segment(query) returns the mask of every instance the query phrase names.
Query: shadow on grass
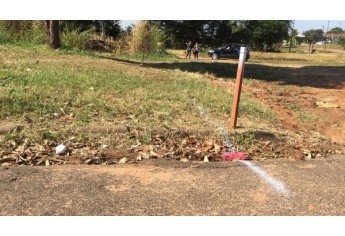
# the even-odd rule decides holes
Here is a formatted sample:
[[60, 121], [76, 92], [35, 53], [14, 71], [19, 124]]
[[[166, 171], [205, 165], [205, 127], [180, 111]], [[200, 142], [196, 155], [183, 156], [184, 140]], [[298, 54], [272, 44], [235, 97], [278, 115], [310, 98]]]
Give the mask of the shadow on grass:
[[[329, 89], [343, 89], [345, 86], [345, 67], [335, 66], [306, 66], [298, 68], [275, 66], [274, 67], [266, 65], [256, 64], [245, 64], [244, 78], [248, 78], [269, 81], [274, 81], [281, 82], [280, 85], [294, 85], [304, 87], [311, 87]], [[237, 64], [218, 62], [175, 62], [171, 63], [147, 63], [146, 66], [162, 69], [173, 69], [171, 70], [180, 69], [181, 71], [196, 72], [203, 74], [211, 74], [217, 78], [232, 79], [236, 78], [237, 70]]]
[[116, 61], [126, 63], [137, 65], [140, 65], [141, 63], [140, 61], [136, 61], [129, 59], [116, 58], [112, 57], [102, 56], [97, 55], [97, 57], [103, 59], [107, 59]]
[[[281, 82], [280, 85], [294, 85], [304, 87], [309, 87], [329, 89], [344, 89], [345, 85], [345, 67], [337, 66], [304, 66], [299, 68], [295, 67], [273, 66], [251, 63], [246, 63], [244, 73], [244, 78], [248, 78], [269, 81], [274, 81]], [[181, 61], [169, 62], [159, 62], [145, 61], [144, 66], [154, 68], [169, 70], [174, 70], [178, 69], [182, 71], [212, 75], [215, 79], [219, 78], [226, 79], [232, 79], [236, 78], [237, 68], [238, 67], [237, 63], [229, 63], [229, 60], [221, 60], [217, 61], [207, 60], [189, 61], [191, 60]], [[101, 58], [109, 59], [121, 62], [139, 65], [141, 62], [131, 60], [106, 57]]]

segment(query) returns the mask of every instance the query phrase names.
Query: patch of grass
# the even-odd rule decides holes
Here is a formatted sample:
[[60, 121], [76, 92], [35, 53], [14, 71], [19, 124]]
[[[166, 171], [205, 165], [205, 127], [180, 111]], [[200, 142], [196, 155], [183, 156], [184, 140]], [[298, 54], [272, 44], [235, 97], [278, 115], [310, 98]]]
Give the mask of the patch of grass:
[[[164, 51], [160, 52], [156, 52], [147, 54], [145, 54], [144, 59], [148, 61], [166, 60], [177, 59], [177, 57]], [[115, 58], [125, 59], [132, 60], [142, 60], [143, 58], [143, 54], [141, 53], [123, 53], [120, 55], [116, 55]]]
[[300, 110], [300, 105], [293, 103], [291, 103], [288, 108], [291, 110], [298, 111]]
[[302, 89], [299, 93], [300, 94], [313, 94], [313, 93], [307, 90]]
[[299, 110], [297, 116], [300, 121], [307, 123], [311, 123], [317, 121], [317, 117], [314, 115], [309, 114], [307, 111], [303, 110]]
[[146, 145], [150, 144], [151, 140], [151, 133], [147, 131], [148, 132], [145, 132], [139, 136], [139, 140], [142, 144]]
[[249, 148], [256, 140], [255, 135], [252, 133], [235, 133], [235, 134], [231, 136], [231, 140], [235, 143], [240, 146], [241, 149], [245, 150], [249, 149]]
[[245, 95], [241, 95], [241, 98], [239, 110], [240, 114], [245, 114], [249, 116], [258, 118], [262, 118], [269, 121], [273, 121], [277, 118], [274, 112], [261, 102], [251, 99]]

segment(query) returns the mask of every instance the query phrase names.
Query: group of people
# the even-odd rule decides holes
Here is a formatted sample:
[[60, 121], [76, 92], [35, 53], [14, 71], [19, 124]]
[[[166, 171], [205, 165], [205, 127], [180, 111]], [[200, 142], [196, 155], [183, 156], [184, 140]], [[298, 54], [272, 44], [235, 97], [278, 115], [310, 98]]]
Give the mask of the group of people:
[[193, 50], [194, 59], [198, 59], [199, 48], [198, 43], [194, 43], [196, 44], [192, 47], [192, 42], [190, 41], [186, 43], [187, 47], [186, 56], [186, 58], [191, 58], [191, 53]]

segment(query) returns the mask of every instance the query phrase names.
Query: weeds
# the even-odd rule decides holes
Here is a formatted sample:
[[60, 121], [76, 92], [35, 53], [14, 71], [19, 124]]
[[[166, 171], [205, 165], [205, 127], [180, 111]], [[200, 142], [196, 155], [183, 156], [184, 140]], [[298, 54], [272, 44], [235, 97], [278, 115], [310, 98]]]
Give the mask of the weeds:
[[289, 105], [289, 109], [291, 110], [298, 111], [300, 110], [300, 105], [293, 103]]
[[307, 111], [303, 110], [299, 110], [297, 115], [298, 119], [302, 121], [302, 122], [309, 123], [315, 122], [317, 119], [318, 118], [314, 115], [309, 114]]
[[237, 144], [240, 148], [240, 149], [247, 150], [249, 149], [251, 145], [255, 142], [256, 139], [254, 134], [252, 133], [236, 133], [230, 137], [231, 141]]

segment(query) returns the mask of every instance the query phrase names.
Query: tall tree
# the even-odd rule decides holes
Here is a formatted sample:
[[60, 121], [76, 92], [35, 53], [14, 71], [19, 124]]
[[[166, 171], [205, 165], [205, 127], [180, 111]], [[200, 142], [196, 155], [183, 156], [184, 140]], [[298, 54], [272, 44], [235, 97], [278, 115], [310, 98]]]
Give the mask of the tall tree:
[[121, 30], [120, 21], [118, 20], [63, 20], [65, 21], [61, 21], [61, 26], [62, 30], [78, 30], [79, 32], [83, 32], [91, 29], [94, 28], [96, 32], [101, 34], [102, 36], [107, 37], [118, 38], [116, 37], [120, 36]]
[[158, 21], [150, 21], [153, 23], [158, 23], [161, 30], [164, 31], [167, 37], [166, 46], [170, 47], [179, 48], [184, 47], [187, 41], [191, 40], [193, 43], [197, 42], [203, 44], [205, 43], [206, 36], [205, 31], [205, 26], [208, 21], [192, 20], [162, 20]]
[[226, 43], [233, 42], [248, 44], [255, 49], [263, 49], [265, 46], [269, 49], [273, 48], [280, 43], [284, 39], [289, 39], [289, 30], [291, 27], [292, 21], [286, 20], [274, 21], [276, 20], [259, 21], [255, 20], [243, 21], [213, 20], [201, 20], [203, 21], [183, 20], [171, 21], [157, 21], [168, 37], [167, 46], [177, 47], [179, 48], [184, 47], [186, 42], [189, 40], [200, 43], [204, 46], [219, 46]]
[[46, 21], [46, 25], [48, 40], [48, 44], [51, 48], [56, 49], [60, 47], [61, 45], [59, 31], [59, 21], [57, 20], [48, 20]]
[[319, 41], [323, 40], [324, 36], [324, 33], [322, 29], [313, 29], [303, 32], [309, 44], [309, 52], [313, 52], [314, 44], [318, 41]]
[[69, 31], [73, 30], [77, 30], [80, 32], [82, 32], [91, 29], [94, 25], [94, 21], [92, 20], [61, 20], [60, 23], [60, 30], [64, 31], [65, 30]]
[[283, 39], [289, 39], [289, 30], [291, 27], [292, 21], [288, 20], [250, 20], [248, 21], [243, 21], [239, 22], [239, 29], [237, 32], [236, 38], [238, 38], [248, 44], [253, 48], [258, 50], [262, 50], [264, 49], [269, 50], [273, 50], [278, 44], [282, 42]]
[[339, 37], [338, 42], [338, 44], [342, 46], [345, 51], [345, 38], [343, 37]]
[[101, 36], [107, 37], [118, 38], [116, 37], [120, 36], [121, 30], [120, 21], [118, 20], [97, 20], [96, 22], [95, 20], [93, 24], [96, 28], [96, 32], [100, 33], [103, 35]]
[[216, 21], [213, 20], [205, 22], [204, 29], [206, 38], [205, 39], [205, 44], [206, 44], [212, 47], [223, 45], [229, 43], [232, 39], [232, 21], [224, 20], [218, 20]]

